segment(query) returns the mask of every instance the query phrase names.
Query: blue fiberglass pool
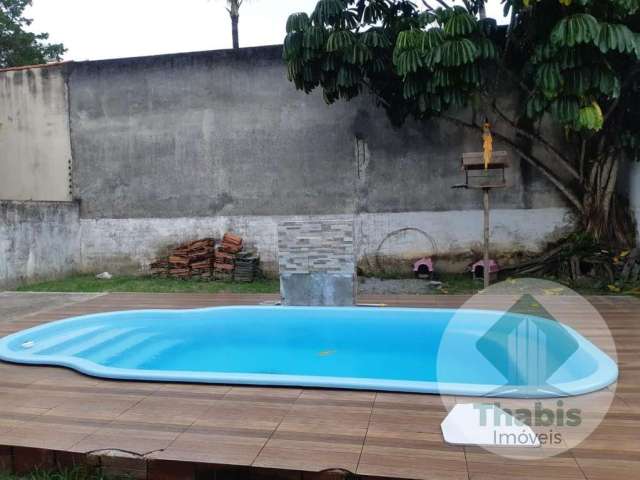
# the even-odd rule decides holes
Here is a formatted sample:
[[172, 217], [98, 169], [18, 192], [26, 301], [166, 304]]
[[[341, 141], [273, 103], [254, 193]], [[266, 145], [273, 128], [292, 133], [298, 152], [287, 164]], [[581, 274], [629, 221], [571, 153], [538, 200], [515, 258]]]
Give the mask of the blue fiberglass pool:
[[486, 396], [539, 397], [574, 395], [601, 389], [617, 379], [617, 366], [609, 357], [575, 331], [553, 320], [496, 311], [356, 307], [350, 308], [257, 306], [253, 307], [224, 307], [193, 310], [152, 310], [105, 313], [72, 318], [43, 325], [16, 333], [0, 340], [0, 359], [18, 363], [67, 366], [89, 375], [118, 379], [343, 388]]

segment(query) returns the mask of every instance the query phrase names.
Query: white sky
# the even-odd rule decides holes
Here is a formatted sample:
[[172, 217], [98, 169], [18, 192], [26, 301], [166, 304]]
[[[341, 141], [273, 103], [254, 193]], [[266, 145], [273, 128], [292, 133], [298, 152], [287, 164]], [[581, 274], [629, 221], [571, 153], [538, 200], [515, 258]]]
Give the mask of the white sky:
[[[49, 32], [51, 41], [64, 43], [68, 50], [64, 60], [89, 60], [231, 48], [231, 27], [224, 0], [33, 0], [33, 4], [26, 12], [26, 16], [34, 19], [31, 30], [35, 32]], [[246, 0], [240, 11], [240, 46], [270, 45], [282, 43], [284, 37], [286, 20], [290, 13], [301, 11], [311, 12], [318, 0]], [[501, 16], [500, 0], [489, 0], [488, 14]]]

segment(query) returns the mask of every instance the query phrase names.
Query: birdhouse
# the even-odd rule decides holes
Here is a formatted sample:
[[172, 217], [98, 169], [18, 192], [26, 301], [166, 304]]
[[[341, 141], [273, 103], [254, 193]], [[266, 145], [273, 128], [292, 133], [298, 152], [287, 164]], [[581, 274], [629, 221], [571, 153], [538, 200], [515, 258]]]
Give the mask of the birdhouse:
[[506, 151], [496, 151], [492, 153], [490, 162], [485, 163], [484, 153], [480, 152], [462, 153], [462, 168], [465, 173], [465, 183], [462, 187], [476, 189], [499, 188], [506, 188], [506, 178], [505, 169], [509, 167], [508, 155]]

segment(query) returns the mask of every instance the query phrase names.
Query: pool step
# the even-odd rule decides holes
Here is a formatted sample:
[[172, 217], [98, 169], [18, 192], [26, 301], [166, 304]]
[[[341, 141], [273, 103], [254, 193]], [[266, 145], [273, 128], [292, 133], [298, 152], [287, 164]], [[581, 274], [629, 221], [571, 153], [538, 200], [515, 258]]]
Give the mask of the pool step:
[[125, 337], [115, 342], [110, 342], [96, 347], [91, 351], [85, 353], [86, 358], [96, 363], [104, 365], [108, 365], [113, 361], [123, 357], [129, 351], [138, 347], [146, 341], [148, 341], [155, 336], [143, 331], [132, 331]]
[[93, 349], [102, 347], [106, 345], [111, 345], [124, 339], [134, 331], [134, 328], [109, 328], [95, 334], [90, 338], [76, 344], [67, 346], [66, 348], [58, 351], [59, 354], [63, 354], [69, 356], [73, 355], [83, 358], [88, 358], [87, 353], [91, 352]]
[[[183, 341], [174, 339], [151, 337], [122, 353], [121, 357], [123, 360], [119, 366], [125, 368], [139, 368], [145, 363], [165, 353], [175, 346], [179, 345]], [[131, 354], [127, 353], [131, 350]]]
[[75, 329], [71, 331], [64, 331], [64, 333], [50, 336], [47, 340], [41, 341], [36, 341], [34, 345], [30, 350], [30, 354], [49, 355], [54, 355], [58, 353], [60, 349], [79, 341], [81, 342], [90, 338], [98, 332], [105, 329], [103, 325], [97, 325], [99, 326], [86, 327]]

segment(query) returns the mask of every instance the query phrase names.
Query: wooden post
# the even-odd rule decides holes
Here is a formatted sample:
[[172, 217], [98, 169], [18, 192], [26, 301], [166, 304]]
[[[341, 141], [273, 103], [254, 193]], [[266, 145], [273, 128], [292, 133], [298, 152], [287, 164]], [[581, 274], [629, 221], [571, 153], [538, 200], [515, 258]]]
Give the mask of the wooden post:
[[490, 242], [490, 219], [489, 188], [484, 188], [483, 191], [484, 217], [484, 266], [483, 270], [484, 276], [484, 289], [488, 288], [490, 284], [489, 250]]

